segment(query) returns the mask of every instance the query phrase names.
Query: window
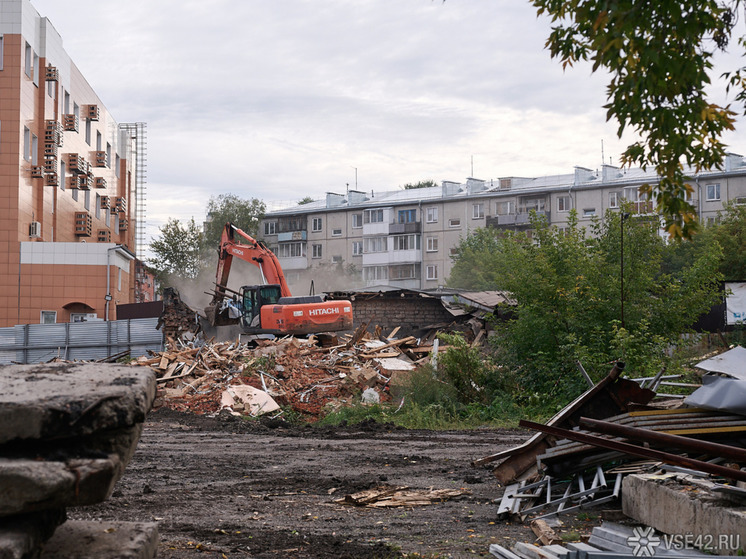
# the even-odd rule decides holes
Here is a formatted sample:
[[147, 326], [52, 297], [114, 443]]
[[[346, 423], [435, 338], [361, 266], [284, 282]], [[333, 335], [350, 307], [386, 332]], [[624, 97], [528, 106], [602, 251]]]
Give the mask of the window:
[[64, 161], [60, 161], [60, 189], [64, 191], [66, 187], [66, 165]]
[[91, 194], [91, 190], [86, 190], [84, 193], [84, 206], [87, 211], [90, 211]]
[[314, 232], [318, 232], [322, 231], [322, 218], [318, 217], [317, 218], [313, 218], [312, 223], [312, 231]]
[[342, 229], [340, 228], [335, 228], [337, 229], [332, 229], [332, 236], [337, 237], [342, 236]]
[[427, 265], [426, 268], [426, 279], [429, 280], [437, 280], [438, 278], [438, 266], [436, 265]]
[[449, 219], [449, 227], [453, 228], [457, 228], [461, 227], [461, 220], [457, 218], [455, 219]]
[[322, 245], [320, 244], [313, 244], [312, 247], [312, 258], [313, 258], [317, 259], [322, 257]]
[[387, 252], [387, 237], [383, 236], [381, 237], [372, 237], [364, 239], [364, 252], [366, 253]]
[[31, 133], [28, 127], [24, 127], [24, 160], [30, 161], [31, 157]]
[[91, 120], [86, 120], [85, 133], [85, 139], [86, 143], [90, 146], [91, 144], [92, 122]]
[[107, 168], [110, 168], [111, 156], [111, 146], [107, 141], [106, 148], [106, 164]]
[[707, 184], [706, 187], [706, 201], [713, 201], [720, 200], [720, 184]]
[[57, 312], [55, 311], [46, 311], [42, 310], [40, 314], [40, 324], [55, 324], [56, 320]]
[[291, 242], [289, 243], [283, 243], [279, 244], [277, 253], [278, 257], [286, 258], [295, 257], [306, 257], [306, 243], [300, 242]]
[[620, 193], [618, 191], [614, 191], [609, 193], [609, 208], [619, 208], [620, 197]]
[[364, 274], [364, 278], [366, 282], [381, 280], [388, 280], [388, 268], [385, 266], [371, 266], [363, 268]]
[[[79, 190], [76, 188], [71, 188], [71, 195], [73, 199], [73, 200], [78, 201], [78, 196]], [[108, 221], [107, 224], [108, 226]]]
[[456, 247], [451, 247], [449, 250], [450, 257], [451, 256], [458, 256], [459, 254], [459, 249]]
[[383, 209], [377, 209], [375, 210], [366, 210], [364, 213], [364, 223], [383, 223]]
[[438, 238], [436, 237], [428, 237], [426, 241], [426, 248], [427, 252], [437, 252], [438, 250]]
[[478, 204], [473, 204], [473, 211], [472, 215], [473, 219], [480, 219], [484, 218], [484, 204], [482, 203], [476, 203]]
[[583, 210], [583, 217], [591, 217], [596, 215], [596, 209], [594, 208], [588, 208]]
[[352, 242], [352, 255], [355, 256], [361, 256], [363, 253], [363, 242], [361, 241], [356, 241]]
[[33, 76], [33, 82], [37, 87], [39, 84], [39, 74], [40, 76], [39, 67], [39, 58], [38, 54], [34, 52], [33, 57], [33, 70], [32, 68]]
[[428, 207], [426, 210], [426, 219], [427, 223], [434, 223], [438, 222], [438, 207]]
[[513, 213], [514, 209], [512, 201], [504, 201], [496, 203], [496, 215], [509, 215]]
[[392, 236], [393, 242], [393, 250], [414, 250], [420, 248], [420, 239], [419, 235], [411, 234], [409, 235], [400, 235]]
[[96, 131], [96, 150], [101, 152], [102, 148], [102, 136], [100, 131]]
[[100, 219], [101, 205], [101, 195], [97, 193], [96, 196], [95, 211], [95, 215], [97, 219]]
[[521, 202], [521, 207], [519, 207], [519, 213], [522, 214], [528, 213], [533, 210], [537, 212], [543, 212], [545, 209], [546, 200], [544, 196], [540, 197], [536, 197], [524, 198]]
[[391, 266], [389, 273], [390, 279], [395, 280], [413, 279], [417, 279], [417, 268], [415, 264], [410, 264], [406, 265], [401, 265]]
[[38, 137], [32, 133], [31, 148], [31, 161], [32, 165], [38, 165]]
[[[105, 216], [105, 222], [107, 227], [111, 227], [111, 212], [107, 210], [107, 211], [104, 212]], [[77, 194], [78, 190], [73, 190], [75, 199], [77, 200]]]
[[27, 77], [32, 78], [32, 51], [31, 47], [29, 43], [25, 43], [25, 57], [24, 61], [25, 67], [25, 73]]
[[56, 88], [55, 87], [55, 82], [53, 81], [48, 81], [47, 84], [47, 93], [50, 98], [55, 99]]
[[332, 256], [332, 263], [337, 264], [341, 264], [343, 260], [342, 256], [340, 255], [336, 255]]
[[117, 153], [117, 155], [115, 155], [115, 175], [118, 179], [120, 176], [120, 157]]
[[73, 105], [73, 113], [79, 120], [79, 112], [80, 114], [79, 106], [78, 104], [74, 102]]
[[416, 209], [409, 209], [407, 210], [399, 210], [398, 215], [398, 223], [402, 224], [403, 223], [411, 223], [416, 221]]
[[271, 222], [265, 222], [264, 225], [264, 234], [267, 235], [275, 235], [276, 233], [276, 228], [277, 222], [273, 221], [269, 221]]
[[69, 92], [65, 91], [64, 93], [63, 100], [63, 105], [64, 111], [63, 109], [64, 114], [69, 114], [70, 102], [70, 96]]
[[363, 214], [361, 213], [355, 213], [357, 214], [352, 214], [352, 228], [362, 228], [363, 224]]
[[571, 208], [571, 201], [569, 196], [560, 196], [557, 200], [557, 208], [558, 212], [568, 212]]
[[4, 39], [3, 35], [0, 35], [0, 70], [3, 70], [4, 52]]

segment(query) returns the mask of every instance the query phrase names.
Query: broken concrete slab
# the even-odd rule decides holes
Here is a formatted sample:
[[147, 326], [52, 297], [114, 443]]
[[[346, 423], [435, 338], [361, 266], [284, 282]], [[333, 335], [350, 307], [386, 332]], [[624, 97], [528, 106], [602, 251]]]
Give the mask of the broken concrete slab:
[[[622, 493], [622, 506], [624, 514], [639, 522], [665, 533], [681, 538], [681, 545], [690, 548], [692, 544], [708, 552], [723, 555], [737, 555], [746, 545], [746, 507], [733, 507], [732, 503], [725, 501], [719, 496], [703, 489], [701, 483], [694, 484], [686, 483], [686, 476], [678, 475], [630, 474], [624, 478]], [[691, 537], [684, 539], [684, 534]]]
[[116, 429], [142, 423], [154, 400], [156, 388], [154, 373], [146, 369], [121, 365], [86, 363], [58, 363], [35, 365], [13, 365], [0, 368], [0, 444], [16, 440], [73, 438], [99, 431]]
[[54, 509], [38, 513], [26, 514], [13, 517], [3, 518], [0, 528], [0, 559], [24, 559], [38, 556], [38, 548], [50, 538], [57, 527], [66, 521], [66, 514], [64, 509]]
[[113, 454], [104, 459], [71, 459], [63, 462], [0, 458], [0, 517], [64, 507], [95, 504], [102, 502], [109, 496], [121, 470], [119, 457]]
[[59, 528], [44, 547], [39, 559], [151, 559], [156, 556], [158, 544], [157, 523], [114, 522], [68, 521]]

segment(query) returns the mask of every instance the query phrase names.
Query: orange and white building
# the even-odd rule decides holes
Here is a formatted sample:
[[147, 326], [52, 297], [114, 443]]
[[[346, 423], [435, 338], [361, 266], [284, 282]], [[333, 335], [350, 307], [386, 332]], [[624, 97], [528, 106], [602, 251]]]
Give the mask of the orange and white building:
[[63, 48], [62, 39], [49, 20], [39, 14], [28, 0], [0, 0], [0, 327], [23, 324], [116, 319], [116, 304], [136, 302], [136, 234], [139, 194], [144, 185], [138, 185], [137, 160], [144, 141], [143, 124], [118, 124]]

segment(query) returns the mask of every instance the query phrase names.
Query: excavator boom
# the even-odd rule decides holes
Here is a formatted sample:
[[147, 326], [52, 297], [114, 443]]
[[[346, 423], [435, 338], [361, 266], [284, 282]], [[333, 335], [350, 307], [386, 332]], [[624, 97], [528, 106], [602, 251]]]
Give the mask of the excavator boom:
[[[303, 297], [292, 297], [277, 256], [263, 244], [229, 222], [223, 231], [218, 251], [219, 255], [216, 276], [216, 287], [212, 301], [205, 310], [208, 320], [213, 326], [240, 323], [245, 332], [300, 335], [318, 332], [347, 330], [353, 328], [351, 301], [323, 301], [319, 296]], [[227, 285], [234, 257], [254, 264], [260, 269], [263, 285], [243, 286], [239, 292], [228, 289]]]

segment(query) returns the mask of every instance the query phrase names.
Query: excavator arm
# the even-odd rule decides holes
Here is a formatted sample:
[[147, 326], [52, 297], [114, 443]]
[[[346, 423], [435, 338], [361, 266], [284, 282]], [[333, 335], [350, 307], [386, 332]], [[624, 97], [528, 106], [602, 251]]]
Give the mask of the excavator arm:
[[226, 295], [226, 288], [231, 269], [233, 258], [235, 257], [253, 264], [258, 267], [262, 276], [263, 283], [276, 284], [280, 286], [282, 297], [290, 297], [291, 293], [278, 260], [274, 253], [261, 243], [242, 230], [231, 223], [226, 223], [223, 231], [218, 249], [218, 262], [216, 276], [216, 290], [211, 304], [218, 304]]

